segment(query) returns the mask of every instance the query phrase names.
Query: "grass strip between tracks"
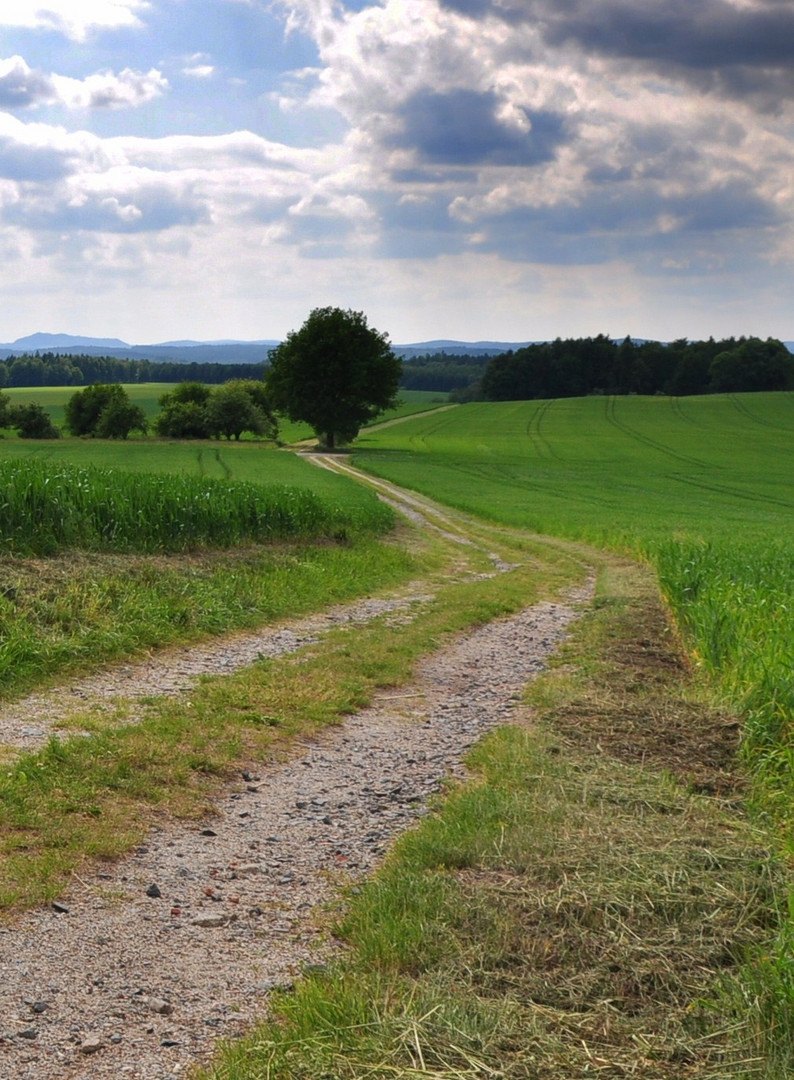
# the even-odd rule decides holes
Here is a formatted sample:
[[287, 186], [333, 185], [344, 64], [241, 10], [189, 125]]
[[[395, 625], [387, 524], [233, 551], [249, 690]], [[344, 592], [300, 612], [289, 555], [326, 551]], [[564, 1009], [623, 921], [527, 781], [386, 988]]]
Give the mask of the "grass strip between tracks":
[[[397, 627], [386, 616], [364, 626], [335, 631], [316, 644], [277, 660], [264, 660], [233, 675], [205, 679], [186, 695], [151, 698], [143, 718], [129, 723], [129, 706], [120, 701], [116, 714], [90, 712], [72, 719], [88, 736], [53, 738], [41, 752], [24, 754], [6, 765], [0, 777], [0, 909], [11, 910], [55, 898], [84, 861], [117, 857], [139, 841], [158, 814], [185, 817], [204, 815], [221, 785], [241, 768], [287, 753], [290, 739], [337, 722], [366, 703], [378, 687], [401, 685], [410, 679], [415, 659], [439, 646], [449, 635], [549, 595], [582, 576], [582, 556], [573, 545], [489, 532], [489, 548], [523, 564], [510, 573], [484, 577], [492, 567], [485, 551], [443, 540], [420, 540], [413, 529], [405, 529], [412, 560], [403, 559], [403, 567], [423, 565], [432, 599], [417, 605], [417, 618]], [[365, 578], [360, 579], [356, 592], [364, 592]]]
[[[561, 1077], [721, 1078], [756, 1075], [768, 1049], [757, 1041], [757, 1010], [747, 1009], [748, 972], [773, 936], [786, 877], [743, 812], [743, 778], [733, 772], [737, 721], [702, 699], [693, 685], [649, 573], [611, 559], [603, 565], [598, 600], [555, 665], [529, 692], [538, 714], [534, 722], [495, 732], [470, 755], [471, 781], [454, 787], [432, 815], [398, 842], [382, 871], [330, 915], [349, 950], [333, 967], [301, 977], [292, 990], [274, 995], [271, 1018], [247, 1038], [224, 1047], [202, 1080], [351, 1080], [366, 1077], [502, 1078], [506, 1080], [557, 1080]], [[784, 1077], [793, 1062], [780, 1058], [780, 1071], [762, 1075]]]

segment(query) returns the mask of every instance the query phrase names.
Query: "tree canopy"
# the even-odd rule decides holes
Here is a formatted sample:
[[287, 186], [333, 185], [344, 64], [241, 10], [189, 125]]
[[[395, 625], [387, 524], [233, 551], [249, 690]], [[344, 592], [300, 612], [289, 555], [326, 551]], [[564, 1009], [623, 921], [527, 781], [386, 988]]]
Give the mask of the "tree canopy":
[[392, 351], [387, 335], [369, 327], [364, 313], [330, 307], [313, 309], [301, 328], [288, 334], [286, 340], [269, 353], [270, 364], [266, 377], [267, 391], [274, 408], [294, 421], [304, 421], [310, 424], [320, 440], [330, 448], [353, 440], [364, 425], [395, 404], [401, 370], [401, 361]]
[[196, 382], [183, 382], [161, 397], [159, 403], [162, 411], [155, 420], [155, 430], [162, 436], [173, 438], [224, 438], [238, 440], [244, 431], [275, 440], [278, 435], [277, 421], [271, 409], [264, 384], [258, 379], [232, 379], [220, 386], [212, 388]]
[[669, 394], [675, 396], [721, 392], [789, 389], [794, 387], [794, 358], [782, 342], [775, 339], [748, 338], [699, 341], [681, 339], [665, 344], [653, 341], [635, 342], [629, 337], [618, 343], [602, 333], [594, 338], [567, 339], [535, 344], [494, 357], [489, 362], [482, 379], [480, 391], [485, 400], [514, 400], [579, 396], [593, 393], [620, 394]]
[[75, 392], [67, 402], [65, 408], [66, 423], [72, 434], [79, 436], [126, 439], [132, 430], [147, 431], [148, 425], [143, 409], [132, 403], [122, 385], [93, 384], [84, 390]]

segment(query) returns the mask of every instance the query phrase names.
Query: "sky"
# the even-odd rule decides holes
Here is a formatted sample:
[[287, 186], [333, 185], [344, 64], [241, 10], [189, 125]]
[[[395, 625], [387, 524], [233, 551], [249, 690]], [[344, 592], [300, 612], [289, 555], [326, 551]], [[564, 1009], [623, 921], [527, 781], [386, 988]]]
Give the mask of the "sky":
[[794, 4], [787, 0], [382, 0], [0, 0], [0, 342], [38, 331], [121, 338], [135, 345], [174, 340], [277, 339], [300, 327], [312, 309], [331, 305], [364, 312], [370, 324], [398, 344], [437, 339], [519, 341], [598, 334], [669, 339], [748, 334], [794, 339]]

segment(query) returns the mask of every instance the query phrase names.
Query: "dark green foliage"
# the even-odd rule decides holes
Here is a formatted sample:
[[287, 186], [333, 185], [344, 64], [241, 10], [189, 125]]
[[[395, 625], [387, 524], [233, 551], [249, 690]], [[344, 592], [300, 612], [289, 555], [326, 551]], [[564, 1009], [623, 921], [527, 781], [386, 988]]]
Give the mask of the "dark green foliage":
[[404, 359], [400, 383], [400, 388], [414, 390], [427, 390], [448, 393], [454, 391], [461, 391], [475, 383], [481, 378], [490, 361], [490, 357], [470, 354], [452, 355], [443, 352], [436, 354], [427, 354]]
[[209, 428], [213, 436], [239, 439], [244, 431], [271, 439], [276, 439], [278, 431], [277, 423], [270, 409], [264, 384], [253, 380], [232, 380], [214, 389], [209, 398], [206, 409]]
[[773, 339], [763, 342], [757, 339], [749, 339], [734, 349], [719, 353], [711, 363], [709, 371], [713, 390], [730, 392], [783, 390], [794, 386], [794, 357], [782, 343]]
[[402, 362], [392, 351], [387, 336], [368, 326], [364, 313], [328, 307], [313, 310], [299, 331], [290, 332], [285, 341], [270, 353], [270, 365], [266, 381], [267, 391], [275, 409], [295, 421], [306, 421], [329, 448], [352, 441], [363, 426], [388, 408], [395, 407]]
[[794, 385], [794, 358], [779, 340], [751, 338], [700, 341], [676, 340], [667, 345], [656, 342], [635, 342], [629, 337], [618, 343], [603, 334], [594, 338], [570, 339], [532, 345], [492, 358], [482, 378], [482, 393], [486, 400], [522, 400], [573, 397], [596, 393], [617, 395], [658, 393], [678, 396], [730, 391], [781, 390]]
[[142, 409], [130, 402], [127, 393], [121, 385], [94, 384], [75, 393], [65, 405], [66, 424], [73, 435], [106, 438], [127, 438], [132, 429], [145, 433], [148, 425]]
[[155, 423], [157, 433], [168, 438], [213, 438], [239, 439], [244, 431], [269, 439], [276, 439], [278, 432], [277, 422], [270, 407], [264, 383], [253, 379], [234, 379], [214, 388], [195, 382], [183, 382], [159, 399], [162, 410]]
[[174, 438], [210, 438], [210, 431], [206, 414], [206, 408], [210, 393], [209, 387], [201, 383], [189, 381], [181, 383], [170, 392], [162, 396], [159, 403], [162, 411], [155, 421], [155, 427], [158, 435]]
[[42, 405], [33, 402], [10, 407], [5, 410], [5, 425], [16, 429], [19, 437], [34, 439], [51, 439], [60, 437], [60, 432], [53, 424], [49, 415]]
[[84, 386], [96, 383], [177, 383], [187, 379], [212, 384], [218, 384], [234, 378], [261, 378], [265, 363], [161, 362], [145, 359], [128, 360], [110, 356], [76, 355], [46, 352], [41, 354], [13, 356], [0, 361], [0, 386], [18, 387], [37, 386]]

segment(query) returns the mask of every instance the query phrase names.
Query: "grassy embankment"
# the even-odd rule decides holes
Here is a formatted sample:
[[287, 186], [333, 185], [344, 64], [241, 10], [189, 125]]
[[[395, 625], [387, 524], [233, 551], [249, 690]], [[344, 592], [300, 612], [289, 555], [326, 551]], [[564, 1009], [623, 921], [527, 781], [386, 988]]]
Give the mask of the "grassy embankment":
[[73, 440], [42, 443], [11, 439], [0, 442], [0, 468], [3, 474], [2, 557], [0, 696], [7, 697], [59, 675], [87, 670], [99, 662], [141, 654], [148, 649], [293, 615], [396, 582], [411, 572], [411, 558], [377, 537], [392, 526], [393, 517], [366, 491], [289, 455], [245, 445], [217, 447], [205, 444], [107, 443]]
[[[485, 517], [576, 538], [641, 557], [647, 568], [605, 555], [596, 605], [555, 668], [530, 691], [542, 729], [505, 731], [485, 741], [471, 760], [477, 780], [457, 790], [436, 815], [399, 845], [384, 870], [341, 915], [340, 933], [352, 947], [348, 960], [324, 974], [309, 976], [275, 1002], [273, 1021], [224, 1053], [210, 1072], [213, 1080], [306, 1080], [310, 1077], [497, 1077], [543, 1080], [580, 1076], [666, 1078], [789, 1077], [794, 1069], [794, 970], [789, 916], [790, 810], [785, 773], [791, 631], [792, 398], [778, 395], [706, 400], [597, 400], [465, 408], [361, 436], [356, 460], [368, 470]], [[681, 643], [659, 598], [657, 574], [685, 637]], [[735, 757], [744, 723], [744, 766], [755, 778], [749, 788]], [[770, 744], [758, 754], [757, 726]], [[746, 796], [752, 795], [755, 815], [745, 814]], [[783, 835], [764, 827], [772, 817]]]

